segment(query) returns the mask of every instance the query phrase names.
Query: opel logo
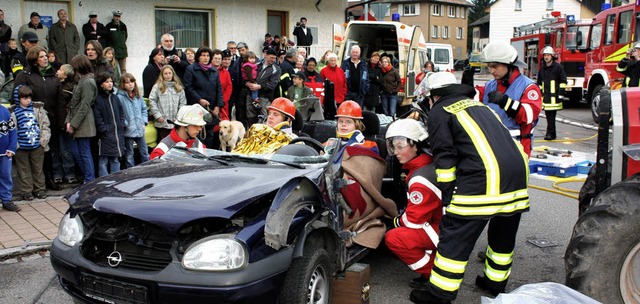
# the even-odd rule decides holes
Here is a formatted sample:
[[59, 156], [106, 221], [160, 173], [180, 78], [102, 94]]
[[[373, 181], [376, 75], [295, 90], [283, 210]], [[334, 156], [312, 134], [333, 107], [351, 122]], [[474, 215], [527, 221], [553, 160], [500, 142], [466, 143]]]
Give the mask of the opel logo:
[[122, 261], [122, 256], [118, 251], [114, 251], [107, 257], [108, 263], [111, 267], [117, 267]]

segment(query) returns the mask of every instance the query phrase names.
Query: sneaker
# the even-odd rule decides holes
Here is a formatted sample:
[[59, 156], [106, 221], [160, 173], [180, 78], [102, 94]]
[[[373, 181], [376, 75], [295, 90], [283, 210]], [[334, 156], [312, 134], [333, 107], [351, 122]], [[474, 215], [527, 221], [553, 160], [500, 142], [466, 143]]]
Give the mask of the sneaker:
[[34, 196], [31, 194], [24, 194], [23, 196], [23, 200], [28, 201], [30, 201], [34, 199]]
[[45, 192], [37, 192], [39, 193], [35, 193], [35, 197], [39, 199], [45, 199], [47, 196]]
[[421, 275], [419, 277], [413, 278], [409, 284], [410, 287], [415, 288], [421, 288], [426, 286], [429, 281], [429, 278]]
[[21, 208], [13, 202], [9, 201], [10, 202], [2, 202], [2, 208], [9, 211], [16, 212], [21, 211]]
[[68, 184], [72, 184], [77, 183], [77, 179], [74, 177], [69, 177], [66, 179]]
[[483, 276], [478, 275], [476, 278], [475, 284], [481, 289], [486, 292], [487, 292], [495, 297], [499, 295], [500, 293], [504, 293], [506, 288], [502, 287], [495, 286], [495, 283], [491, 282], [490, 280]]
[[64, 180], [60, 177], [54, 177], [53, 182], [57, 184], [64, 182], [62, 181]]

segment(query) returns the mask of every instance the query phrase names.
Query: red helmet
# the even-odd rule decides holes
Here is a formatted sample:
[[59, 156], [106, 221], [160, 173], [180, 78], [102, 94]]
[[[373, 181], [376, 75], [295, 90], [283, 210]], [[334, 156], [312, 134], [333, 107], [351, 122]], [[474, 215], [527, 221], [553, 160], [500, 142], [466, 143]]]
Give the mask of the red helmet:
[[347, 100], [342, 103], [338, 108], [336, 117], [345, 117], [355, 119], [363, 119], [362, 114], [362, 110], [358, 103], [354, 101], [350, 100]]
[[283, 97], [279, 97], [272, 101], [271, 105], [266, 108], [268, 109], [275, 110], [279, 111], [288, 116], [293, 120], [295, 120], [295, 116], [296, 108], [294, 104], [288, 99]]

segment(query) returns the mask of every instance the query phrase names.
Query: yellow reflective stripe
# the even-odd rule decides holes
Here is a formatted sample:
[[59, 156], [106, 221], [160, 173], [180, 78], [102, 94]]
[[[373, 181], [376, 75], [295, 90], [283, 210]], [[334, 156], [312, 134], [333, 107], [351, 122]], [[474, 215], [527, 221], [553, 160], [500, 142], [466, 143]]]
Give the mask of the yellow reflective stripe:
[[555, 94], [556, 92], [555, 84], [555, 80], [551, 80], [550, 83], [550, 92], [551, 94]]
[[491, 259], [493, 262], [499, 265], [505, 266], [510, 264], [513, 260], [513, 251], [509, 253], [497, 253], [489, 246], [488, 245], [486, 254], [487, 258]]
[[529, 199], [528, 198], [528, 192], [526, 188], [510, 192], [494, 195], [466, 195], [454, 194], [452, 198], [451, 203], [459, 204], [464, 205], [478, 205], [483, 204], [502, 203], [506, 203], [525, 198]]
[[456, 174], [456, 168], [454, 165], [454, 167], [447, 169], [436, 169], [437, 181], [438, 182], [450, 182], [455, 181], [456, 177], [455, 172]]
[[488, 266], [488, 262], [485, 262], [485, 267], [484, 272], [487, 278], [495, 282], [502, 282], [508, 279], [511, 271], [511, 269], [505, 270], [506, 271], [492, 269]]
[[466, 261], [459, 261], [451, 259], [441, 256], [439, 252], [438, 252], [434, 261], [434, 266], [444, 270], [448, 272], [462, 274], [464, 273], [466, 266], [468, 262]]
[[628, 87], [630, 80], [630, 78], [629, 77], [625, 77], [625, 86]]
[[460, 123], [472, 140], [473, 144], [482, 160], [485, 168], [486, 182], [486, 193], [490, 195], [497, 195], [500, 191], [500, 182], [499, 165], [485, 135], [480, 128], [467, 112], [458, 112], [456, 115]]
[[566, 88], [567, 84], [565, 83], [560, 83], [559, 87], [562, 88]]
[[462, 279], [452, 279], [442, 276], [435, 271], [431, 271], [430, 283], [432, 284], [443, 290], [451, 292], [457, 291], [459, 289], [462, 282]]
[[530, 207], [528, 198], [526, 200], [504, 205], [490, 206], [481, 206], [483, 207], [471, 206], [471, 207], [455, 205], [453, 203], [446, 207], [446, 213], [456, 214], [462, 216], [483, 216], [499, 214], [505, 214], [512, 213], [517, 211], [524, 210]]
[[623, 67], [625, 68], [621, 68], [618, 66], [616, 66], [616, 71], [621, 72], [623, 72], [627, 70], [627, 66]]
[[544, 93], [544, 81], [540, 87], [541, 92]]

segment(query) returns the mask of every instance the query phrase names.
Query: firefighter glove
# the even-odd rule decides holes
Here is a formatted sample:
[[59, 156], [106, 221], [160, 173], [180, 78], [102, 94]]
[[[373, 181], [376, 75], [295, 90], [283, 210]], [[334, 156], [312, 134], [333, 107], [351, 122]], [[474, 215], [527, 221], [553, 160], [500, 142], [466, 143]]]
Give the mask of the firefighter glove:
[[488, 93], [489, 102], [496, 104], [505, 111], [508, 116], [513, 118], [517, 115], [519, 110], [521, 106], [520, 102], [516, 100], [513, 100], [507, 96], [497, 91]]

